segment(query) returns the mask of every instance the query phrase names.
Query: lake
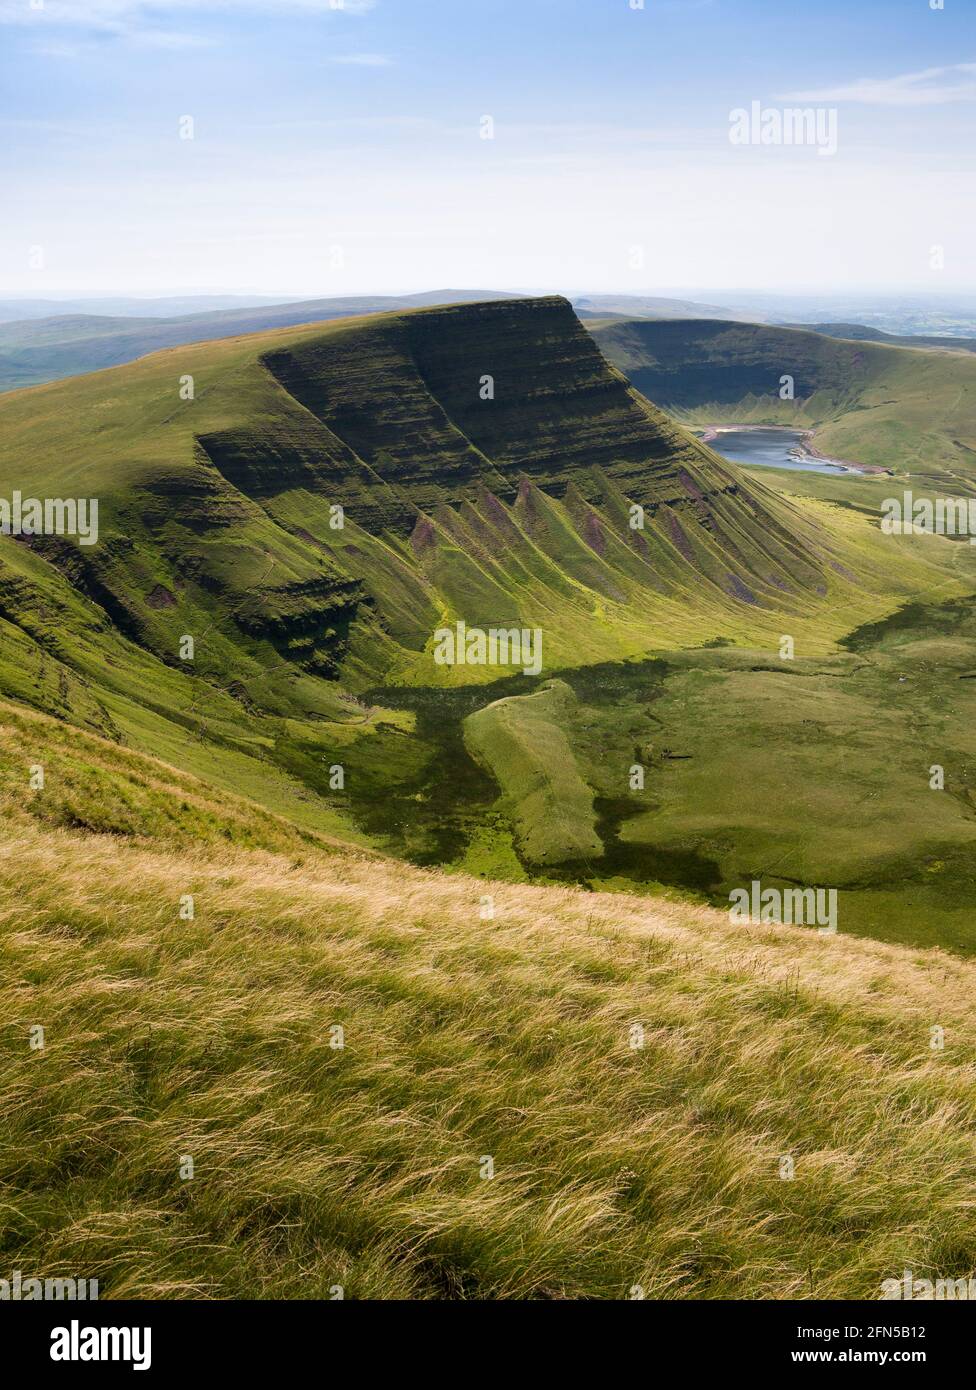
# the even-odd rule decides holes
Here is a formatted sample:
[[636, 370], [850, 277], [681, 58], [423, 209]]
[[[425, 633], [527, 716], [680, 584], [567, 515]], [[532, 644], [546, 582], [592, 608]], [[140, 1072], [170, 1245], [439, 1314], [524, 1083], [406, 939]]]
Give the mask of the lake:
[[842, 465], [812, 458], [797, 459], [789, 457], [789, 451], [802, 443], [805, 434], [801, 431], [755, 427], [723, 431], [708, 441], [709, 447], [727, 459], [742, 464], [774, 467], [800, 471], [839, 474], [849, 472]]

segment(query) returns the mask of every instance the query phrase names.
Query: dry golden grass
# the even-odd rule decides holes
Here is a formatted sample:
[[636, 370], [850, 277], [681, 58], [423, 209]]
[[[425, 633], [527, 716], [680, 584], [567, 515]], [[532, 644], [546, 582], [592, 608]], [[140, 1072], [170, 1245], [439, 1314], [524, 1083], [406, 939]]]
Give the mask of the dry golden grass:
[[[636, 1285], [649, 1297], [879, 1297], [881, 1281], [910, 1268], [919, 1276], [966, 1277], [976, 1268], [972, 1175], [976, 1150], [976, 962], [786, 927], [734, 925], [714, 911], [646, 899], [479, 882], [298, 842], [285, 853], [218, 842], [192, 848], [173, 817], [156, 840], [52, 828], [41, 806], [20, 794], [9, 742], [1, 743], [6, 806], [0, 912], [2, 1050], [0, 1196], [4, 1214], [0, 1274], [98, 1277], [104, 1297], [326, 1297], [339, 1285], [348, 1297], [628, 1297]], [[159, 777], [159, 765], [112, 749], [130, 788]], [[930, 1050], [932, 1026], [945, 1028], [945, 1051]], [[480, 917], [482, 895], [493, 895], [494, 919]], [[793, 1180], [779, 1177], [782, 1156], [795, 1160]], [[30, 1048], [32, 1026], [45, 1028], [43, 1049]], [[194, 897], [193, 921], [179, 916], [185, 894]], [[644, 1028], [643, 1048], [631, 1047], [635, 1023]]]

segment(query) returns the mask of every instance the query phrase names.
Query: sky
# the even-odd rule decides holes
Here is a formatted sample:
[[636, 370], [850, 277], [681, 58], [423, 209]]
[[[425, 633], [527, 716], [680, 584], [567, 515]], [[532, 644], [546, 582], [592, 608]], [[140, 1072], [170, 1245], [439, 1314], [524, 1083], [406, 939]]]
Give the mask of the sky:
[[[9, 297], [236, 292], [299, 298], [454, 288], [648, 293], [705, 286], [778, 291], [972, 292], [976, 285], [976, 0], [843, 0], [373, 0], [0, 0], [0, 294]], [[775, 142], [780, 113], [801, 106], [821, 114], [810, 143]]]

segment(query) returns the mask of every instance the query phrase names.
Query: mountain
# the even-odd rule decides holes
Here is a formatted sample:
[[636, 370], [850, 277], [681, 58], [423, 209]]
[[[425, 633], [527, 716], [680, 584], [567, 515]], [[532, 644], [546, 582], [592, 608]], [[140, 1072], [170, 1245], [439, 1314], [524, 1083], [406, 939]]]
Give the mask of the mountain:
[[[897, 938], [970, 942], [968, 887], [948, 912], [945, 874], [960, 875], [972, 839], [965, 799], [946, 798], [938, 845], [931, 845], [927, 784], [876, 785], [887, 760], [876, 749], [905, 736], [904, 719], [925, 721], [924, 687], [909, 683], [894, 709], [887, 693], [913, 655], [883, 627], [856, 658], [837, 646], [907, 605], [947, 605], [967, 592], [968, 546], [882, 535], [874, 512], [792, 497], [719, 457], [643, 397], [606, 360], [565, 299], [544, 297], [395, 312], [178, 347], [105, 372], [7, 394], [0, 401], [0, 498], [98, 499], [97, 545], [60, 535], [0, 536], [0, 695], [261, 803], [302, 830], [482, 877], [684, 893], [718, 903], [765, 863], [774, 877], [802, 849], [808, 873], [845, 886], [846, 930], [877, 933], [879, 895], [899, 886], [882, 931]], [[931, 640], [952, 651], [952, 737], [957, 765], [969, 766], [966, 634], [955, 611], [926, 608], [916, 638], [921, 662]], [[527, 634], [534, 656], [488, 647], [463, 663], [438, 660], [457, 626]], [[856, 832], [863, 814], [845, 786], [851, 769], [878, 794], [870, 853]], [[83, 794], [71, 798], [68, 824], [97, 831], [102, 823]], [[843, 692], [845, 717], [828, 737], [823, 716]], [[742, 784], [765, 788], [748, 816], [740, 808]], [[785, 633], [797, 649], [792, 666], [779, 656]], [[847, 736], [851, 725], [866, 731], [858, 751]], [[810, 726], [823, 727], [810, 762]]]
[[[691, 605], [734, 628], [743, 608], [761, 617], [823, 586], [825, 535], [758, 483], [748, 483], [638, 395], [607, 364], [564, 299], [506, 301], [357, 319], [160, 353], [127, 369], [8, 396], [0, 402], [3, 473], [17, 482], [19, 461], [30, 453], [34, 488], [61, 497], [68, 486], [102, 498], [102, 543], [90, 552], [52, 539], [34, 544], [111, 614], [122, 632], [172, 662], [179, 633], [232, 614], [237, 631], [314, 671], [334, 674], [348, 658], [369, 678], [444, 679], [423, 650], [437, 615], [455, 614], [473, 624], [509, 619], [532, 625], [545, 610], [552, 660], [627, 652], [656, 630], [682, 631]], [[70, 443], [79, 428], [93, 432], [84, 459], [73, 458]], [[629, 527], [631, 504], [647, 509], [643, 530]], [[180, 383], [194, 380], [195, 400], [180, 400]], [[332, 526], [334, 504], [344, 508], [344, 530]]]
[[[592, 326], [602, 351], [636, 387], [686, 424], [767, 423], [817, 429], [817, 446], [828, 456], [907, 471], [938, 486], [954, 486], [955, 474], [976, 475], [976, 359], [966, 352], [948, 353], [871, 341], [848, 341], [803, 330], [723, 322], [654, 322], [637, 320]], [[794, 399], [781, 399], [783, 378], [792, 378]]]
[[[210, 300], [200, 297], [197, 311], [176, 314], [176, 309], [193, 309], [198, 301], [172, 299], [137, 301], [24, 302], [23, 316], [4, 323], [5, 311], [16, 309], [16, 301], [0, 306], [0, 392], [126, 363], [163, 348], [372, 313], [459, 303], [483, 302], [517, 297], [502, 292], [447, 289], [402, 296], [355, 296], [294, 302]], [[658, 296], [582, 295], [570, 299], [577, 315], [595, 329], [623, 320], [718, 320], [728, 322], [763, 322], [763, 312]], [[810, 326], [810, 330], [836, 337], [870, 340], [908, 346], [967, 350], [971, 340], [963, 338], [900, 338], [859, 324], [836, 323]], [[94, 313], [93, 305], [112, 312]]]
[[[519, 297], [496, 291], [446, 289], [400, 296], [352, 296], [284, 303], [266, 299], [252, 301], [231, 297], [101, 301], [10, 301], [0, 304], [0, 392], [120, 365], [163, 348], [371, 313], [458, 303], [482, 302]], [[589, 296], [572, 301], [581, 318], [650, 317], [736, 317], [728, 311], [687, 301], [631, 296]]]
[[[162, 348], [259, 332], [264, 330], [436, 303], [468, 302], [510, 297], [498, 292], [445, 290], [405, 296], [357, 296], [286, 303], [245, 303], [179, 316], [153, 317], [145, 308], [133, 309], [129, 300], [117, 302], [131, 316], [109, 316], [81, 311], [81, 306], [61, 305], [62, 313], [52, 315], [34, 314], [4, 324], [0, 312], [0, 392], [85, 373], [128, 362]], [[181, 301], [145, 301], [162, 309]], [[30, 305], [34, 309], [46, 307], [43, 301]]]
[[[188, 296], [151, 299], [0, 300], [0, 392], [129, 362], [164, 347], [373, 312], [520, 297], [496, 290], [445, 289], [398, 296], [356, 296], [283, 302], [269, 296]], [[894, 305], [856, 305], [852, 302], [745, 295], [715, 303], [667, 296], [581, 293], [570, 298], [580, 318], [597, 323], [636, 318], [675, 320], [704, 319], [804, 327], [833, 336], [969, 351], [971, 324], [962, 299], [954, 316], [949, 300], [899, 308]], [[851, 310], [851, 318], [827, 319], [833, 307]], [[796, 321], [775, 313], [785, 308], [794, 310]]]

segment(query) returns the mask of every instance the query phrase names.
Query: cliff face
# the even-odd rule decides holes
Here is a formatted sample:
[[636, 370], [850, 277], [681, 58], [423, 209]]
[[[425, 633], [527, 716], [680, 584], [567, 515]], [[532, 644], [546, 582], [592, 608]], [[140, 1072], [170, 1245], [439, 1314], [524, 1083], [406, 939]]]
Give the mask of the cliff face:
[[368, 491], [370, 476], [392, 486], [418, 510], [476, 495], [479, 481], [507, 502], [515, 499], [522, 476], [559, 497], [588, 470], [598, 468], [638, 502], [682, 500], [689, 494], [681, 470], [696, 472], [707, 489], [727, 488], [730, 480], [719, 462], [631, 390], [623, 377], [609, 365], [564, 298], [553, 297], [457, 306], [387, 318], [358, 330], [267, 354], [263, 362], [290, 395], [299, 401], [325, 430], [316, 440], [336, 481], [356, 463], [367, 492], [362, 522], [372, 527], [385, 521], [381, 505]]
[[784, 593], [823, 588], [810, 530], [761, 487], [747, 486], [717, 457], [635, 392], [606, 360], [564, 299], [549, 297], [458, 306], [372, 319], [267, 351], [260, 362], [279, 388], [279, 419], [245, 422], [199, 441], [222, 477], [292, 532], [301, 513], [303, 532], [373, 598], [377, 617], [401, 641], [407, 632], [378, 571], [379, 548], [342, 542], [325, 522], [324, 503], [340, 503], [350, 523], [384, 547], [384, 569], [395, 555], [401, 600], [409, 607], [452, 611], [474, 623], [528, 616], [526, 587], [580, 607], [580, 587], [624, 605], [639, 600], [642, 591], [679, 596], [689, 587], [754, 606], [781, 604]]
[[[547, 297], [390, 314], [173, 350], [126, 367], [42, 389], [52, 408], [47, 435], [11, 397], [4, 411], [48, 468], [54, 495], [63, 493], [64, 445], [56, 423], [73, 417], [92, 421], [90, 468], [102, 500], [107, 545], [89, 564], [87, 591], [110, 613], [121, 612], [141, 643], [172, 662], [181, 634], [207, 631], [218, 680], [282, 659], [321, 675], [336, 676], [349, 662], [366, 678], [432, 679], [428, 646], [439, 619], [544, 626], [554, 663], [607, 659], [664, 643], [700, 640], [754, 622], [748, 614], [800, 612], [824, 592], [832, 542], [808, 516], [730, 467], [638, 394], [606, 359], [563, 298]], [[197, 384], [192, 404], [174, 404], [175, 386], [190, 372]]]
[[[676, 481], [682, 466], [710, 473], [708, 456], [646, 401], [639, 400], [599, 351], [566, 300], [553, 298], [477, 306], [467, 316], [462, 309], [443, 310], [408, 321], [410, 344], [416, 365], [428, 388], [454, 422], [485, 456], [493, 460], [513, 492], [521, 474], [558, 497], [587, 470], [599, 468], [636, 501], [647, 503], [685, 495], [686, 489]], [[493, 376], [494, 400], [481, 401], [477, 385], [483, 372]], [[711, 486], [724, 487], [729, 479], [715, 476]]]

